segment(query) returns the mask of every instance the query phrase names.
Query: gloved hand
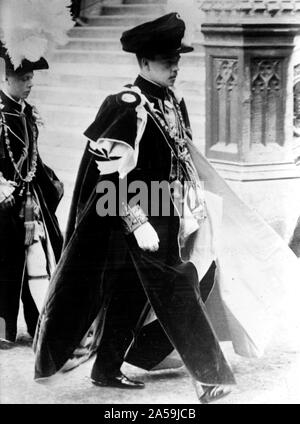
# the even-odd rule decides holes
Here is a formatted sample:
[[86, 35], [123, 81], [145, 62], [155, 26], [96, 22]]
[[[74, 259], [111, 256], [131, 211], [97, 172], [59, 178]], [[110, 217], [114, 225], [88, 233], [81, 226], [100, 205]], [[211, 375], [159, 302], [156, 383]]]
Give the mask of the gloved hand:
[[146, 222], [136, 229], [133, 233], [137, 241], [138, 245], [141, 249], [145, 251], [148, 250], [153, 252], [158, 250], [159, 248], [159, 239], [157, 233], [153, 227], [149, 222]]
[[9, 195], [9, 196], [5, 198], [1, 203], [0, 201], [0, 210], [5, 210], [12, 207], [15, 203], [15, 199], [13, 195]]
[[13, 195], [12, 195], [15, 190], [15, 188], [16, 184], [12, 181], [6, 180], [3, 176], [1, 171], [0, 173], [0, 210], [4, 210], [9, 208], [13, 206], [15, 204], [15, 200]]

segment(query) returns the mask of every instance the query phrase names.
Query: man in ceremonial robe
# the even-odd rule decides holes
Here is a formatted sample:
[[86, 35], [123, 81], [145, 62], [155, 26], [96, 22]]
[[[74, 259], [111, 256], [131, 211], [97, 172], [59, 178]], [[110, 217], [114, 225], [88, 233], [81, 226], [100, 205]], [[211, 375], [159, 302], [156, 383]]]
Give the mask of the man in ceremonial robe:
[[[236, 353], [248, 356], [260, 356], [267, 342], [274, 314], [283, 295], [283, 283], [293, 283], [286, 272], [295, 269], [296, 259], [272, 229], [259, 217], [242, 203], [191, 142], [192, 134], [184, 101], [176, 96], [173, 87], [178, 73], [180, 56], [193, 50], [183, 42], [185, 24], [175, 12], [122, 33], [121, 41], [124, 51], [136, 54], [141, 73], [135, 81], [105, 99], [94, 121], [84, 133], [88, 140], [78, 173], [69, 218], [64, 250], [52, 280], [35, 339], [36, 360], [35, 379], [48, 377], [61, 370], [93, 323], [97, 323], [95, 344], [97, 355], [91, 373], [92, 382], [101, 387], [143, 388], [143, 382], [133, 380], [121, 373], [121, 365], [126, 361], [150, 370], [175, 348], [192, 377], [201, 402], [211, 402], [228, 394], [230, 385], [235, 384], [233, 373], [220, 348], [219, 340], [232, 340]], [[148, 302], [158, 318], [144, 327]], [[168, 188], [158, 200], [151, 190], [156, 185]], [[138, 187], [147, 187], [146, 200], [136, 196]]]
[[[15, 342], [17, 335], [17, 322], [20, 300], [22, 298], [25, 320], [29, 334], [33, 339], [39, 315], [38, 306], [31, 289], [29, 280], [48, 280], [60, 256], [62, 245], [62, 238], [55, 212], [63, 193], [63, 186], [50, 168], [43, 163], [38, 151], [38, 125], [40, 118], [35, 107], [29, 104], [26, 100], [32, 88], [34, 71], [48, 68], [48, 62], [43, 58], [35, 62], [24, 59], [19, 67], [15, 69], [5, 49], [1, 49], [5, 60], [6, 70], [6, 79], [0, 92], [0, 247], [0, 315], [5, 328], [3, 339], [7, 342]], [[45, 285], [40, 281], [40, 289], [46, 293]], [[36, 297], [41, 297], [39, 292]]]
[[[202, 197], [201, 184], [188, 154], [186, 142], [192, 134], [184, 101], [179, 101], [169, 87], [173, 86], [177, 77], [180, 54], [191, 52], [193, 48], [182, 43], [185, 27], [184, 23], [175, 12], [124, 33], [121, 40], [124, 50], [136, 53], [141, 71], [135, 82], [119, 93], [108, 96], [101, 107], [95, 120], [85, 132], [88, 142], [80, 167], [75, 187], [66, 237], [66, 246], [53, 278], [36, 337], [36, 378], [50, 376], [62, 367], [97, 316], [98, 331], [101, 335], [91, 378], [95, 385], [128, 388], [141, 388], [145, 384], [130, 379], [119, 371], [132, 340], [133, 332], [148, 300], [154, 310], [168, 338], [166, 343], [176, 348], [194, 380], [221, 396], [228, 392], [223, 385], [235, 384], [232, 372], [222, 352], [205, 310], [200, 294], [196, 267], [190, 262], [182, 261], [179, 244], [179, 232], [195, 231], [205, 218], [205, 203]], [[188, 179], [190, 194], [196, 198], [190, 210], [193, 229], [186, 228], [188, 222], [183, 223], [172, 196], [168, 190], [166, 202], [170, 210], [164, 217], [163, 205], [158, 205], [158, 211], [151, 217], [151, 194], [147, 216], [142, 206], [123, 198], [118, 188], [119, 177], [129, 183], [141, 180], [149, 190], [153, 181], [181, 187]], [[101, 203], [100, 183], [113, 182], [119, 206], [116, 216], [101, 216]]]

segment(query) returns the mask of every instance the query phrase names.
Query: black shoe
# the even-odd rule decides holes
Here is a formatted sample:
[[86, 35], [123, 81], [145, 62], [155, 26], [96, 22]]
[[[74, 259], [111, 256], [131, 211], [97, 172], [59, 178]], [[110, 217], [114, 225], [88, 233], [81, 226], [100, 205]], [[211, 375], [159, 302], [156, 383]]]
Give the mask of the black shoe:
[[91, 378], [92, 383], [98, 386], [105, 387], [112, 387], [126, 389], [141, 389], [145, 387], [144, 383], [140, 381], [135, 381], [130, 379], [121, 373], [119, 374], [120, 375], [107, 377], [108, 376], [98, 377], [97, 379]]

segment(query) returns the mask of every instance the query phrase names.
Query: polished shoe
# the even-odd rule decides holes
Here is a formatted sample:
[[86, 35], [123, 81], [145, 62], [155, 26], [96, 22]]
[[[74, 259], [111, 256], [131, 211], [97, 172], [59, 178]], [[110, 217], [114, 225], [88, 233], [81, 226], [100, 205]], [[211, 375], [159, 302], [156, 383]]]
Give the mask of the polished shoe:
[[121, 373], [116, 376], [108, 376], [110, 377], [104, 376], [99, 378], [99, 376], [97, 379], [91, 378], [92, 383], [98, 386], [105, 387], [112, 387], [126, 389], [141, 389], [145, 387], [144, 383], [140, 381], [135, 381], [130, 379]]
[[218, 386], [203, 386], [204, 393], [203, 391], [203, 393], [199, 398], [200, 403], [204, 404], [208, 404], [209, 403], [214, 402], [228, 395], [231, 391], [229, 387], [221, 385], [216, 385]]

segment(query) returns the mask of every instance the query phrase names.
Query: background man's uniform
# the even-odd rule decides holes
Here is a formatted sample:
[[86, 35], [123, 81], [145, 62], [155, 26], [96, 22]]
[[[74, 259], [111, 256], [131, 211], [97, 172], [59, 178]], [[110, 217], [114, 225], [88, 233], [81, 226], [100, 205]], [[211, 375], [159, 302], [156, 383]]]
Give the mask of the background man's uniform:
[[[62, 237], [55, 214], [56, 208], [63, 193], [63, 187], [51, 169], [44, 164], [39, 155], [37, 148], [38, 132], [35, 109], [26, 102], [18, 102], [0, 90], [0, 167], [2, 191], [11, 190], [15, 200], [14, 206], [0, 211], [0, 315], [5, 321], [6, 333], [5, 338], [10, 341], [15, 341], [17, 333], [17, 321], [20, 297], [22, 297], [25, 318], [29, 333], [33, 338], [38, 319], [39, 313], [29, 289], [28, 280], [28, 266], [29, 248], [39, 241], [38, 228], [43, 234], [43, 252], [46, 275], [50, 273], [50, 268], [53, 263], [50, 253], [58, 261], [62, 245]], [[37, 69], [43, 69], [48, 66], [47, 61], [31, 62], [24, 60], [21, 72], [30, 72]], [[26, 240], [30, 232], [33, 237], [32, 241]], [[45, 278], [45, 273], [40, 276]]]

